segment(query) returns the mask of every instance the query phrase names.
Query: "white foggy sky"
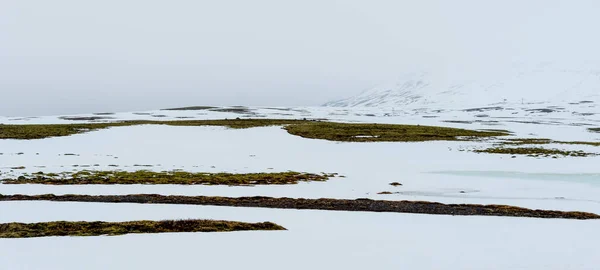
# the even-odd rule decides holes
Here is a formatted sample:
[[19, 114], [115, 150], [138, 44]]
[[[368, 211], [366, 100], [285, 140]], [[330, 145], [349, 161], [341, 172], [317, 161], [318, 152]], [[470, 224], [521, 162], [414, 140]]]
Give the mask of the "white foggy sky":
[[326, 0], [285, 1], [281, 0], [161, 0], [114, 0], [92, 1], [70, 0], [0, 0], [0, 115], [35, 115], [137, 110], [192, 105], [235, 105], [302, 106], [319, 105], [329, 100], [353, 95], [367, 88], [392, 80], [403, 72], [419, 70], [439, 71], [460, 69], [491, 72], [497, 64], [517, 61], [599, 61], [600, 39], [596, 29], [600, 23], [600, 1], [590, 0]]

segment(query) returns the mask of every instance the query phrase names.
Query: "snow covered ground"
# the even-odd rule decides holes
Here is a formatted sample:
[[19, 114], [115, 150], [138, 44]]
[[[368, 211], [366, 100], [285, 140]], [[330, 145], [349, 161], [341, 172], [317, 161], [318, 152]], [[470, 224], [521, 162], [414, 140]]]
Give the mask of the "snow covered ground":
[[600, 69], [598, 63], [560, 63], [542, 62], [540, 63], [515, 63], [504, 66], [497, 66], [491, 65], [484, 68], [455, 67], [451, 70], [443, 70], [406, 73], [401, 76], [394, 82], [378, 86], [351, 97], [326, 103], [325, 106], [340, 107], [406, 107], [417, 108], [421, 107], [440, 108], [461, 108], [481, 106], [488, 106], [492, 104], [531, 104], [535, 103], [555, 105], [561, 102], [572, 102], [591, 101], [600, 102]]
[[[57, 172], [86, 169], [161, 170], [183, 169], [187, 171], [234, 172], [297, 171], [339, 173], [344, 176], [322, 183], [302, 183], [297, 185], [244, 187], [156, 185], [76, 186], [0, 185], [0, 194], [123, 194], [144, 193], [233, 196], [263, 196], [310, 198], [367, 198], [393, 200], [419, 200], [460, 203], [505, 204], [539, 209], [572, 210], [600, 213], [600, 157], [550, 159], [483, 154], [459, 150], [490, 145], [477, 142], [347, 143], [308, 139], [291, 135], [279, 127], [269, 127], [235, 130], [218, 127], [182, 127], [147, 125], [106, 129], [72, 136], [26, 141], [0, 139], [0, 173], [3, 177], [16, 176], [24, 172]], [[436, 216], [380, 213], [356, 213], [194, 206], [29, 202], [1, 202], [0, 207], [0, 223], [63, 220], [121, 220], [187, 218], [209, 218], [248, 221], [274, 221], [290, 230], [283, 232], [200, 233], [192, 234], [132, 235], [113, 237], [14, 239], [0, 241], [0, 269], [161, 269], [177, 267], [204, 266], [222, 269], [245, 267], [252, 269], [306, 268], [367, 269], [518, 269], [595, 269], [600, 261], [598, 222], [516, 218]], [[210, 111], [158, 111], [102, 115], [105, 121], [142, 119], [159, 120], [245, 118], [251, 117], [328, 119], [333, 121], [422, 124], [478, 129], [504, 129], [512, 131], [519, 138], [530, 137], [563, 140], [600, 141], [600, 134], [586, 130], [600, 125], [596, 103], [558, 104], [551, 112], [540, 112], [537, 103], [503, 108], [445, 110], [353, 108], [250, 108], [242, 113]], [[0, 118], [3, 124], [70, 123], [86, 122], [60, 119], [56, 116], [34, 118]], [[555, 145], [565, 149], [578, 149], [600, 153], [600, 147]], [[390, 182], [400, 182], [404, 186], [392, 187]], [[377, 195], [383, 191], [397, 192], [390, 195]]]
[[121, 221], [134, 219], [199, 218], [230, 219], [248, 221], [273, 221], [286, 227], [289, 231], [273, 232], [198, 233], [144, 235], [130, 235], [111, 237], [0, 239], [0, 269], [23, 270], [28, 269], [164, 269], [187, 268], [244, 269], [485, 269], [544, 269], [548, 270], [583, 269], [594, 270], [600, 262], [598, 247], [600, 236], [597, 232], [600, 221], [552, 220], [517, 218], [437, 216], [402, 214], [311, 211], [193, 206], [77, 203], [16, 202], [0, 204], [0, 222], [20, 221], [29, 222], [59, 220], [100, 220]]

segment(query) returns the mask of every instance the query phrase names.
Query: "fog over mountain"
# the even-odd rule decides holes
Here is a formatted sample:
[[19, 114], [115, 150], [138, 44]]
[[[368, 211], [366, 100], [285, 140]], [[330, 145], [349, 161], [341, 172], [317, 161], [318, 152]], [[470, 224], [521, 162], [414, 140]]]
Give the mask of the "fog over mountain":
[[528, 64], [521, 63], [501, 68], [495, 67], [493, 71], [483, 70], [458, 70], [442, 72], [431, 72], [427, 71], [408, 73], [400, 77], [397, 81], [370, 89], [352, 97], [326, 103], [325, 106], [344, 107], [364, 106], [369, 107], [422, 107], [427, 106], [440, 107], [469, 107], [499, 104], [536, 103], [556, 103], [590, 101], [600, 102], [600, 67], [592, 64], [585, 64], [573, 65], [550, 63]]
[[[515, 0], [493, 1], [469, 0], [394, 0], [317, 0], [295, 1], [257, 0], [192, 1], [188, 0], [158, 1], [123, 0], [87, 1], [65, 0], [4, 0], [0, 6], [0, 115], [39, 115], [112, 111], [126, 111], [195, 105], [318, 106], [330, 100], [343, 99], [388, 82], [392, 85], [422, 81], [428, 90], [414, 95], [427, 96], [427, 92], [458, 85], [470, 95], [482, 86], [487, 87], [503, 82], [505, 90], [521, 83], [511, 82], [518, 72], [506, 67], [524, 63], [526, 74], [547, 62], [552, 63], [550, 76], [563, 69], [590, 72], [600, 69], [599, 60], [600, 37], [596, 34], [596, 26], [600, 24], [600, 2], [593, 0]], [[563, 74], [560, 81], [568, 87], [576, 85], [580, 77]], [[528, 91], [539, 91], [542, 96], [544, 89], [528, 87]], [[567, 83], [570, 76], [576, 81]]]

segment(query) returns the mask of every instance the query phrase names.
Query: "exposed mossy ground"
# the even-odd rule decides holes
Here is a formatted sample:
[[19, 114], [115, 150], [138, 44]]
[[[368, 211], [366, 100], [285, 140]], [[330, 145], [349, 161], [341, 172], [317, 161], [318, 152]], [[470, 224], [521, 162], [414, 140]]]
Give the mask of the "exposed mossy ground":
[[490, 148], [473, 150], [478, 153], [506, 154], [511, 155], [525, 155], [533, 157], [554, 157], [556, 158], [560, 156], [581, 157], [593, 156], [598, 155], [594, 153], [590, 153], [582, 151], [575, 151], [555, 149], [550, 149], [538, 147], [492, 147]]
[[554, 144], [577, 145], [600, 146], [600, 142], [575, 141], [560, 141], [542, 138], [525, 138], [527, 139], [519, 138], [515, 138], [513, 139], [509, 139], [502, 142], [503, 145], [535, 145]]
[[600, 133], [600, 128], [589, 128], [588, 130], [592, 132], [596, 132]]
[[187, 107], [171, 108], [164, 109], [162, 110], [173, 111], [179, 111], [202, 110], [215, 109], [218, 107], [206, 106], [191, 106]]
[[87, 116], [89, 117], [83, 116], [64, 116], [58, 118], [63, 120], [78, 121], [89, 121], [106, 120], [115, 119], [111, 117], [101, 116]]
[[479, 131], [444, 127], [394, 124], [360, 124], [325, 122], [302, 120], [268, 119], [234, 119], [230, 120], [209, 120], [145, 121], [129, 121], [98, 123], [42, 125], [0, 125], [0, 139], [41, 139], [50, 137], [67, 136], [112, 127], [140, 125], [203, 126], [222, 126], [237, 129], [270, 126], [283, 126], [291, 134], [307, 138], [349, 142], [376, 142], [380, 141], [393, 142], [409, 142], [443, 140], [469, 140], [508, 135], [508, 132], [498, 131]]
[[583, 212], [571, 212], [544, 210], [536, 210], [504, 205], [453, 204], [446, 204], [422, 201], [393, 201], [362, 199], [349, 200], [339, 199], [306, 199], [259, 197], [234, 197], [188, 196], [167, 196], [152, 194], [120, 195], [100, 195], [96, 196], [86, 195], [54, 195], [50, 194], [42, 195], [0, 195], [0, 201], [45, 201], [78, 202], [127, 203], [160, 204], [212, 205], [219, 206], [252, 207], [291, 209], [303, 209], [345, 211], [384, 212], [409, 213], [442, 215], [481, 216], [500, 216], [544, 218], [581, 219], [600, 219], [600, 215]]
[[337, 174], [315, 174], [295, 172], [263, 173], [234, 174], [230, 173], [195, 173], [180, 171], [172, 171], [156, 172], [144, 170], [131, 172], [121, 171], [88, 171], [66, 172], [58, 174], [41, 172], [20, 176], [16, 178], [1, 180], [5, 184], [35, 184], [58, 185], [88, 185], [99, 184], [106, 185], [121, 184], [125, 185], [130, 184], [168, 184], [191, 185], [226, 185], [235, 186], [296, 184], [299, 182], [326, 181]]
[[307, 138], [349, 142], [375, 142], [379, 141], [386, 142], [413, 142], [443, 140], [450, 141], [465, 140], [508, 135], [508, 133], [496, 131], [479, 131], [453, 128], [432, 126], [408, 125], [386, 124], [362, 124], [346, 123], [324, 122], [314, 122], [309, 124], [293, 125], [286, 126], [285, 129], [291, 134]]
[[[511, 138], [507, 139], [503, 139], [493, 147], [482, 149], [474, 150], [474, 152], [481, 153], [506, 154], [513, 155], [525, 155], [533, 157], [550, 157], [555, 158], [567, 156], [576, 157], [596, 156], [598, 153], [592, 153], [579, 150], [571, 150], [551, 149], [539, 147], [538, 145], [558, 144], [571, 145], [600, 146], [600, 142], [574, 141], [560, 141], [543, 138]], [[535, 145], [535, 148], [530, 146]]]
[[117, 235], [147, 233], [201, 232], [223, 232], [238, 231], [261, 230], [285, 230], [285, 228], [276, 224], [270, 222], [254, 223], [249, 223], [229, 221], [207, 220], [179, 220], [145, 221], [117, 222], [69, 222], [65, 221], [34, 223], [29, 224], [25, 223], [10, 223], [0, 224], [0, 238], [26, 238], [56, 236], [88, 236], [111, 235]]
[[295, 120], [263, 119], [232, 119], [230, 120], [188, 120], [166, 121], [158, 121], [144, 120], [96, 123], [68, 124], [48, 124], [26, 125], [4, 125], [0, 124], [0, 139], [40, 139], [54, 137], [68, 136], [111, 127], [119, 127], [141, 125], [159, 125], [182, 126], [221, 126], [236, 129], [240, 129], [256, 127], [273, 126], [303, 123], [307, 121]]
[[227, 108], [218, 108], [210, 109], [211, 111], [220, 112], [225, 112], [243, 114], [249, 114], [253, 112], [249, 109], [250, 108], [239, 106], [235, 107]]

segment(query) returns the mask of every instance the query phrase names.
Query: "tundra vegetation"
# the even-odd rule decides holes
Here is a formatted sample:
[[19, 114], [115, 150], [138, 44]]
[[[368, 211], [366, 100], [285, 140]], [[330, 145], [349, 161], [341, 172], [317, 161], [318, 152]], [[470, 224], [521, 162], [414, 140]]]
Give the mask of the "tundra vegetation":
[[273, 185], [296, 184], [300, 182], [310, 182], [315, 181], [322, 182], [336, 176], [338, 174], [317, 174], [294, 172], [254, 173], [241, 174], [225, 173], [196, 173], [180, 171], [170, 171], [156, 172], [144, 170], [130, 172], [124, 171], [89, 171], [86, 170], [82, 171], [57, 173], [46, 173], [40, 172], [22, 175], [17, 178], [11, 178], [3, 179], [1, 183], [8, 184], [34, 184], [57, 185], [88, 185], [101, 184], [105, 185], [120, 184], [124, 185], [131, 184], [168, 184], [191, 185], [223, 185], [238, 186], [261, 185]]
[[266, 119], [228, 119], [224, 120], [191, 120], [157, 121], [144, 120], [94, 123], [64, 124], [7, 125], [0, 125], [0, 139], [16, 139], [27, 140], [66, 136], [114, 127], [120, 127], [142, 125], [196, 126], [219, 126], [237, 129], [271, 126], [282, 126], [290, 134], [306, 138], [348, 142], [412, 142], [441, 140], [450, 141], [463, 141], [509, 135], [509, 131], [491, 130], [471, 130], [454, 128], [431, 126], [392, 124], [364, 124], [328, 122], [304, 120]]
[[490, 147], [492, 148], [478, 149], [474, 150], [474, 152], [479, 153], [505, 154], [512, 155], [524, 155], [532, 157], [550, 157], [554, 158], [563, 157], [582, 157], [595, 156], [598, 154], [586, 152], [578, 150], [578, 151], [563, 150], [557, 149], [550, 149], [538, 147]]
[[88, 236], [136, 234], [145, 233], [169, 233], [192, 232], [224, 232], [239, 231], [262, 230], [285, 230], [285, 228], [276, 224], [270, 222], [250, 223], [230, 221], [210, 220], [193, 220], [188, 220], [139, 221], [121, 222], [69, 222], [65, 221], [32, 223], [10, 223], [0, 224], [0, 238], [24, 238], [58, 236]]
[[557, 145], [573, 145], [596, 146], [600, 146], [600, 142], [574, 141], [561, 141], [542, 138], [511, 138], [509, 139], [502, 140], [493, 147], [474, 150], [474, 152], [479, 153], [505, 154], [512, 155], [525, 155], [533, 157], [550, 157], [554, 158], [563, 157], [580, 157], [597, 156], [597, 153], [586, 152], [581, 150], [567, 150], [543, 148], [542, 145], [548, 145], [552, 144]]
[[124, 203], [161, 204], [211, 205], [216, 206], [251, 207], [289, 209], [301, 209], [343, 211], [380, 212], [411, 213], [418, 214], [477, 216], [500, 216], [542, 218], [577, 219], [600, 219], [600, 215], [583, 212], [572, 212], [545, 210], [537, 210], [505, 205], [454, 204], [446, 204], [434, 202], [418, 201], [394, 201], [363, 199], [314, 199], [259, 197], [226, 197], [204, 196], [168, 196], [152, 194], [118, 195], [54, 195], [50, 194], [42, 195], [0, 195], [0, 201], [44, 201], [77, 202]]

